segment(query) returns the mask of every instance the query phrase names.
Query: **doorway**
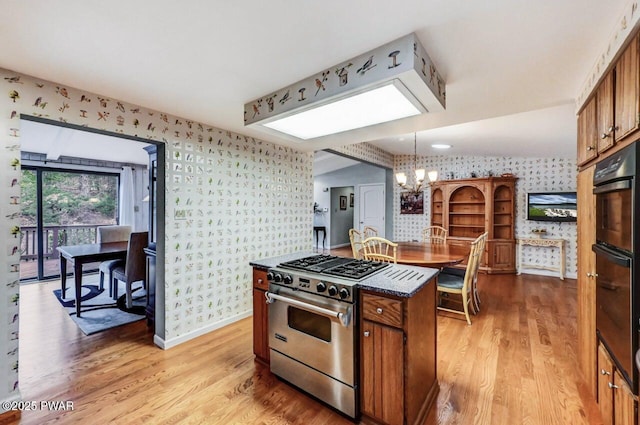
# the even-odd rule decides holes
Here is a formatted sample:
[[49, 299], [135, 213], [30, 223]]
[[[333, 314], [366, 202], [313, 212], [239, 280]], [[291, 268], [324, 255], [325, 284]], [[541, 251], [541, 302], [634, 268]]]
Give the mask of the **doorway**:
[[349, 229], [353, 228], [354, 224], [354, 186], [348, 186], [346, 187], [335, 187], [330, 189], [330, 203], [331, 207], [330, 224], [330, 238], [331, 244], [330, 248], [335, 248], [350, 245], [349, 234]]
[[[28, 169], [34, 161], [39, 160], [37, 165], [44, 164], [53, 169], [56, 163], [65, 162], [64, 167], [72, 170], [85, 172], [104, 171], [104, 167], [111, 168], [117, 174], [121, 173], [123, 165], [137, 165], [149, 166], [149, 154], [142, 148], [151, 144], [157, 146], [157, 198], [154, 210], [158, 235], [165, 235], [165, 144], [161, 142], [55, 121], [21, 114], [20, 119], [22, 168]], [[148, 175], [140, 178], [141, 185], [135, 185], [134, 197], [137, 203], [133, 208], [138, 210], [137, 217], [144, 217], [145, 229], [148, 224], [151, 209], [145, 197], [149, 182]], [[164, 285], [158, 285], [155, 292], [155, 335], [164, 335]], [[164, 237], [160, 237], [156, 247], [157, 262], [164, 265]], [[164, 269], [160, 266], [156, 271], [156, 282], [164, 282]], [[48, 139], [37, 131], [44, 130], [54, 135]], [[35, 147], [39, 142], [43, 146], [39, 148]], [[136, 219], [134, 228], [139, 224]], [[120, 216], [114, 216], [117, 221]], [[77, 142], [76, 137], [82, 139]], [[25, 151], [32, 154], [25, 155]], [[137, 228], [143, 230], [142, 226]]]

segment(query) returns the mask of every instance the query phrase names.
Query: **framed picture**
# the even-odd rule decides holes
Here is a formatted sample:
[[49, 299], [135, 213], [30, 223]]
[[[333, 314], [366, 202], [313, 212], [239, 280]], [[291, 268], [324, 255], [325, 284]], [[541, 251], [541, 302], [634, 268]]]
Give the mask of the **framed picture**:
[[409, 192], [401, 192], [400, 197], [400, 214], [424, 214], [424, 192], [417, 193]]
[[346, 210], [347, 208], [347, 196], [340, 196], [340, 210]]
[[354, 207], [354, 193], [351, 193], [350, 196], [350, 207]]

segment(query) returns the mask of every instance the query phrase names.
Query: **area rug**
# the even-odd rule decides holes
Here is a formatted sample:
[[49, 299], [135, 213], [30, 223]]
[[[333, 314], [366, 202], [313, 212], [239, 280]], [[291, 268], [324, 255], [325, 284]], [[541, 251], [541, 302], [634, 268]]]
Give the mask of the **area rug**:
[[61, 297], [61, 289], [55, 289], [53, 293], [71, 318], [86, 335], [93, 334], [122, 325], [145, 319], [146, 293], [140, 282], [133, 284], [133, 305], [131, 309], [126, 308], [124, 283], [120, 282], [118, 301], [112, 299], [109, 295], [108, 287], [105, 283], [105, 289], [99, 290], [98, 277], [86, 276], [82, 287], [81, 308], [81, 317], [76, 317], [75, 298], [75, 290], [72, 279], [67, 280], [67, 290], [64, 298]]

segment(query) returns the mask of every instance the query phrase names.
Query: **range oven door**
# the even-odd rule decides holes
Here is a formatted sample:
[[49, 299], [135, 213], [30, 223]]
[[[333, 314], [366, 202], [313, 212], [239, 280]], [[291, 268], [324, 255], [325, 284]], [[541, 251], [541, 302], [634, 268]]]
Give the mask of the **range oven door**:
[[596, 315], [596, 327], [599, 338], [606, 346], [636, 394], [637, 394], [637, 372], [633, 364], [634, 349], [637, 345], [637, 334], [638, 324], [637, 311], [635, 299], [636, 295], [631, 283], [634, 264], [633, 258], [602, 245], [595, 244], [592, 248], [596, 255], [596, 302], [597, 306]]
[[270, 366], [271, 372], [353, 418], [358, 414], [356, 362], [355, 355], [355, 310], [352, 304], [282, 287], [271, 283], [267, 294], [269, 325]]
[[351, 386], [355, 386], [354, 359], [354, 334], [355, 313], [352, 304], [298, 291], [272, 284], [266, 295], [269, 303], [269, 344], [270, 348]]
[[596, 196], [596, 241], [600, 244], [604, 244], [628, 252], [633, 252], [632, 239], [633, 235], [632, 228], [633, 211], [632, 180], [628, 179], [600, 185], [595, 187], [593, 192]]

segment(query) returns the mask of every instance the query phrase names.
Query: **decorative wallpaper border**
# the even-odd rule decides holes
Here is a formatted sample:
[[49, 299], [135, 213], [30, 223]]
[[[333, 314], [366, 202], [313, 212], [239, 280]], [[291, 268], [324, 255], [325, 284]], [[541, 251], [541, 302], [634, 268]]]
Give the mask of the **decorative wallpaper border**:
[[445, 83], [426, 51], [415, 34], [411, 33], [318, 73], [244, 105], [244, 121], [246, 126], [289, 111], [364, 88], [382, 81], [401, 80], [415, 95], [428, 111], [443, 111], [446, 102]]
[[600, 53], [593, 67], [586, 80], [583, 84], [576, 98], [576, 113], [579, 111], [595, 88], [597, 84], [603, 76], [628, 37], [632, 33], [640, 26], [640, 11], [638, 11], [638, 4], [637, 0], [631, 0], [626, 4], [623, 15], [620, 18], [616, 27], [604, 51]]
[[166, 191], [164, 288], [165, 302], [164, 327], [157, 335], [166, 341], [174, 341], [250, 311], [252, 300], [252, 276], [249, 261], [312, 248], [313, 191], [312, 154], [236, 134], [193, 121], [99, 95], [0, 69], [0, 136], [2, 144], [0, 151], [0, 230], [6, 255], [0, 274], [2, 281], [0, 296], [7, 307], [5, 319], [0, 321], [0, 400], [18, 393], [19, 248], [20, 178], [20, 115], [25, 114], [61, 122], [162, 142], [166, 147]]

